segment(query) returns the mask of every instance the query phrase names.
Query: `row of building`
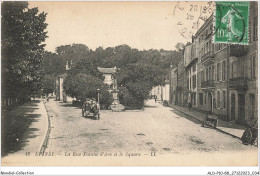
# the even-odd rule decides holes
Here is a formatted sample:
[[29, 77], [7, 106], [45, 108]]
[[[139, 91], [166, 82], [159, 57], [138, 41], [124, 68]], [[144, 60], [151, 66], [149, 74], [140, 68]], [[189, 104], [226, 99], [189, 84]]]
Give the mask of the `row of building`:
[[257, 2], [250, 2], [249, 23], [249, 45], [238, 45], [216, 44], [212, 42], [213, 34], [213, 15], [207, 20], [192, 38], [192, 42], [186, 46], [183, 52], [183, 56], [177, 68], [172, 68], [170, 71], [170, 103], [181, 106], [187, 106], [188, 103], [191, 103], [193, 108], [199, 111], [208, 112], [217, 115], [222, 119], [228, 121], [236, 121], [237, 123], [244, 124], [257, 118], [258, 104], [258, 83], [257, 79], [258, 67], [257, 51], [258, 47], [258, 15]]

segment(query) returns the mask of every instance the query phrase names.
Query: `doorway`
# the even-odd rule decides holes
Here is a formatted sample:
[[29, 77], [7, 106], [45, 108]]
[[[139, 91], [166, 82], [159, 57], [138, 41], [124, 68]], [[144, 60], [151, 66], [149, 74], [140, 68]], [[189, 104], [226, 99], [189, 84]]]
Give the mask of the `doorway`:
[[245, 122], [245, 95], [243, 94], [238, 94], [238, 119], [240, 123], [244, 124]]
[[212, 111], [212, 96], [210, 92], [208, 94], [208, 109], [211, 113]]

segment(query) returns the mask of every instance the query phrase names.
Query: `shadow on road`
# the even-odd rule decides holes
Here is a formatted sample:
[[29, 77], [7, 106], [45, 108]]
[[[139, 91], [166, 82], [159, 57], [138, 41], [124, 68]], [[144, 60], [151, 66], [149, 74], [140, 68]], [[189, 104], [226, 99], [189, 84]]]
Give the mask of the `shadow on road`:
[[93, 120], [97, 120], [96, 119], [94, 116], [88, 115], [89, 116], [85, 116], [83, 117], [82, 115], [82, 118]]
[[170, 111], [176, 114], [181, 117], [183, 117], [197, 124], [201, 124], [202, 123], [198, 120], [194, 118], [192, 118], [192, 117], [182, 113], [174, 109], [171, 109]]
[[157, 108], [159, 106], [147, 105], [145, 106], [143, 107], [145, 108]]
[[82, 107], [71, 104], [61, 104], [62, 107], [73, 107], [78, 109], [82, 109], [80, 108]]
[[2, 111], [2, 115], [1, 132], [2, 133], [1, 138], [2, 143], [1, 146], [1, 157], [3, 157], [10, 153], [13, 153], [19, 151], [24, 148], [27, 144], [28, 140], [26, 139], [30, 138], [34, 138], [38, 136], [33, 134], [35, 133], [34, 132], [40, 130], [36, 128], [29, 128], [29, 127], [33, 122], [37, 122], [39, 117], [42, 115], [40, 114], [29, 114], [31, 113], [35, 110], [35, 106], [37, 106], [36, 102], [40, 102], [38, 100], [34, 100], [30, 102], [28, 102], [20, 106], [15, 107], [10, 110], [8, 110]]

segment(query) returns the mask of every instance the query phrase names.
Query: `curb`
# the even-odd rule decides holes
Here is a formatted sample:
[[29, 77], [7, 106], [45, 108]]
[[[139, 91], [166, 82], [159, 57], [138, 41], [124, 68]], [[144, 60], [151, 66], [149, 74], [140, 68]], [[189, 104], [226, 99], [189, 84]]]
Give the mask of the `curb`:
[[[241, 138], [237, 136], [222, 130], [216, 127], [217, 128], [213, 128], [223, 133], [231, 136], [238, 139], [242, 139]], [[188, 116], [201, 122], [203, 121], [199, 119], [184, 112], [180, 110], [173, 107], [170, 107]]]
[[40, 101], [44, 104], [45, 109], [48, 119], [48, 123], [46, 132], [45, 137], [41, 144], [39, 151], [39, 153], [43, 153], [47, 147], [49, 137], [51, 129], [50, 124], [50, 117], [49, 115], [45, 104], [44, 101]]

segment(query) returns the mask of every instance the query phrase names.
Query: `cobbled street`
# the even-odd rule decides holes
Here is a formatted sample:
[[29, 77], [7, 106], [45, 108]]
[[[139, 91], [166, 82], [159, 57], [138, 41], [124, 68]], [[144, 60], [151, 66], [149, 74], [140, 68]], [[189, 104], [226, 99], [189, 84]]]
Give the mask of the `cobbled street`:
[[201, 127], [201, 124], [197, 121], [190, 119], [181, 113], [169, 107], [164, 107], [160, 104], [149, 101], [147, 106], [144, 111], [129, 111], [121, 112], [101, 111], [101, 120], [95, 120], [91, 118], [81, 116], [81, 109], [68, 104], [58, 102], [51, 99], [46, 105], [51, 121], [51, 132], [49, 142], [46, 151], [56, 152], [60, 155], [67, 151], [72, 152], [116, 152], [120, 151], [139, 152], [149, 154], [156, 151], [156, 155], [171, 153], [185, 155], [194, 152], [206, 153], [239, 152], [257, 152], [257, 147], [253, 146], [244, 146], [239, 139], [230, 136], [222, 133], [212, 128]]

